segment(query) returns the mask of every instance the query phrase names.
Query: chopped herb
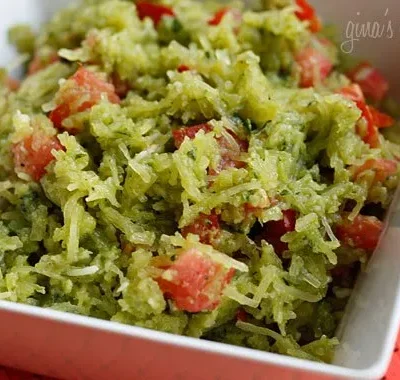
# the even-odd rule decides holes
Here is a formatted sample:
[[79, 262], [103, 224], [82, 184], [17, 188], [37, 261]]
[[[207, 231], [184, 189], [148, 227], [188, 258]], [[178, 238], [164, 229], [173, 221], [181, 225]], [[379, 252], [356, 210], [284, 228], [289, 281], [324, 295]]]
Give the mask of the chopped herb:
[[183, 26], [181, 22], [176, 18], [174, 18], [172, 22], [171, 29], [174, 33], [178, 33], [183, 30]]
[[235, 113], [232, 117], [232, 119], [235, 123], [240, 124], [241, 124], [244, 126], [246, 130], [249, 134], [256, 130], [257, 130], [257, 125], [249, 119], [245, 119], [241, 118], [239, 114]]
[[269, 124], [273, 121], [271, 120], [266, 121], [263, 125], [262, 128], [262, 129], [266, 128], [268, 125]]
[[213, 224], [212, 221], [206, 218], [205, 217], [204, 222], [207, 226], [208, 224], [208, 226]]
[[193, 159], [194, 160], [196, 160], [196, 152], [193, 150], [192, 150], [188, 152], [187, 155], [189, 157]]
[[257, 127], [250, 119], [246, 119], [243, 124], [248, 132], [251, 133], [255, 130], [257, 129]]

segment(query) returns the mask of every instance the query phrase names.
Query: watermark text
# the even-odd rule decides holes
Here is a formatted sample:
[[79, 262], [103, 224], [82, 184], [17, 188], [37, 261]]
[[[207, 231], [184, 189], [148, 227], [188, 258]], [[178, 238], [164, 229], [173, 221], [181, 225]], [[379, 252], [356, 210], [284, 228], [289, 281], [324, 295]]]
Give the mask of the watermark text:
[[[346, 39], [341, 45], [341, 50], [347, 54], [351, 54], [354, 50], [356, 43], [363, 39], [369, 38], [372, 39], [394, 39], [396, 32], [395, 27], [393, 24], [392, 20], [388, 18], [389, 13], [389, 9], [387, 8], [384, 13], [385, 21], [383, 22], [374, 21], [370, 22], [365, 22], [349, 21], [346, 27], [345, 34]], [[361, 16], [361, 12], [357, 12], [357, 16]]]

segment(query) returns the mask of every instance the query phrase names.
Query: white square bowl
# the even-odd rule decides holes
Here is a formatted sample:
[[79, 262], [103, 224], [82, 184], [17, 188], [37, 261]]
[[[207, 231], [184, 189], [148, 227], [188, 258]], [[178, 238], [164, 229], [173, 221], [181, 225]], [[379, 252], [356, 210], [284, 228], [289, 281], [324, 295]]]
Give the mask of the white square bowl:
[[[341, 340], [333, 365], [321, 364], [254, 350], [168, 334], [125, 325], [8, 302], [0, 301], [0, 364], [64, 379], [106, 379], [221, 380], [295, 380], [330, 380], [339, 379], [378, 380], [383, 376], [389, 363], [400, 320], [400, 207], [397, 196], [388, 217], [388, 228], [370, 263], [368, 271], [360, 276], [344, 320], [338, 334]], [[391, 81], [394, 95], [400, 95], [400, 71], [398, 67], [400, 52], [396, 46], [400, 29], [396, 22], [400, 17], [400, 3], [396, 0], [369, 1], [365, 0], [338, 0], [334, 1], [314, 0], [315, 5], [325, 19], [336, 23], [342, 33], [343, 42], [354, 39], [354, 54], [365, 56], [376, 64]], [[29, 22], [36, 25], [49, 17], [58, 7], [67, 4], [69, 0], [0, 0], [0, 43], [1, 49], [0, 64], [6, 64], [11, 60], [13, 52], [7, 45], [5, 36], [8, 26], [18, 22]], [[393, 33], [384, 33], [378, 38], [359, 34], [361, 24], [370, 22], [370, 28], [375, 20], [387, 32], [390, 22]]]

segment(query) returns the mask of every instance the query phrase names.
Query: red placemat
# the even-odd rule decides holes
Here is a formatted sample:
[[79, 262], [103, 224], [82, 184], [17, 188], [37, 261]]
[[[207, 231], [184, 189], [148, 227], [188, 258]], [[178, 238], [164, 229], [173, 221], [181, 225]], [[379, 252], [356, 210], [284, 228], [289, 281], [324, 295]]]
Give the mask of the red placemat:
[[50, 379], [42, 376], [31, 374], [13, 369], [6, 368], [4, 367], [0, 367], [0, 380], [52, 380]]
[[[55, 380], [57, 379], [52, 379], [16, 370], [3, 367], [0, 367], [0, 380]], [[382, 380], [400, 380], [400, 335], [399, 333], [398, 341], [395, 348], [391, 364], [387, 374]]]
[[390, 367], [387, 374], [384, 378], [386, 380], [396, 380], [400, 379], [400, 336], [399, 334], [398, 340], [396, 346], [394, 350], [394, 353]]

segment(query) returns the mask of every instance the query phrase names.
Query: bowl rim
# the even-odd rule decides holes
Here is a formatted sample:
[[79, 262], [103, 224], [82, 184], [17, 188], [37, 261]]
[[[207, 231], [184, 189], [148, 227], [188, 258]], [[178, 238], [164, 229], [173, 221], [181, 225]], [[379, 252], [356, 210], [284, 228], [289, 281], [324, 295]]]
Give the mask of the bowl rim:
[[10, 301], [0, 300], [0, 311], [17, 314], [38, 319], [79, 327], [135, 338], [166, 345], [170, 345], [195, 351], [205, 352], [236, 359], [272, 365], [278, 367], [322, 375], [336, 376], [337, 378], [359, 380], [375, 380], [384, 376], [389, 364], [393, 348], [395, 344], [400, 320], [400, 293], [396, 300], [396, 306], [393, 310], [390, 323], [388, 327], [384, 347], [376, 361], [366, 368], [360, 369], [350, 368], [333, 364], [320, 363], [273, 353], [216, 342], [201, 340], [196, 338], [172, 334], [149, 329], [91, 317], [78, 315], [66, 312], [48, 309], [36, 306], [21, 304]]
[[[369, 366], [360, 369], [331, 364], [318, 363], [310, 361], [262, 351], [214, 342], [201, 340], [196, 338], [181, 336], [134, 326], [74, 314], [35, 306], [16, 303], [10, 301], [0, 300], [0, 312], [12, 313], [34, 318], [72, 326], [82, 327], [96, 331], [108, 333], [145, 340], [151, 342], [188, 349], [200, 352], [206, 352], [221, 356], [240, 359], [267, 365], [271, 365], [296, 371], [307, 371], [314, 374], [333, 376], [344, 379], [352, 379], [375, 380], [381, 378], [385, 373], [388, 367], [396, 340], [400, 322], [400, 290], [398, 289], [394, 302], [394, 306], [390, 313], [389, 322], [385, 331], [384, 343], [379, 355]], [[397, 198], [393, 203], [399, 203]], [[49, 5], [52, 0], [48, 0]], [[350, 300], [348, 305], [352, 305]]]

